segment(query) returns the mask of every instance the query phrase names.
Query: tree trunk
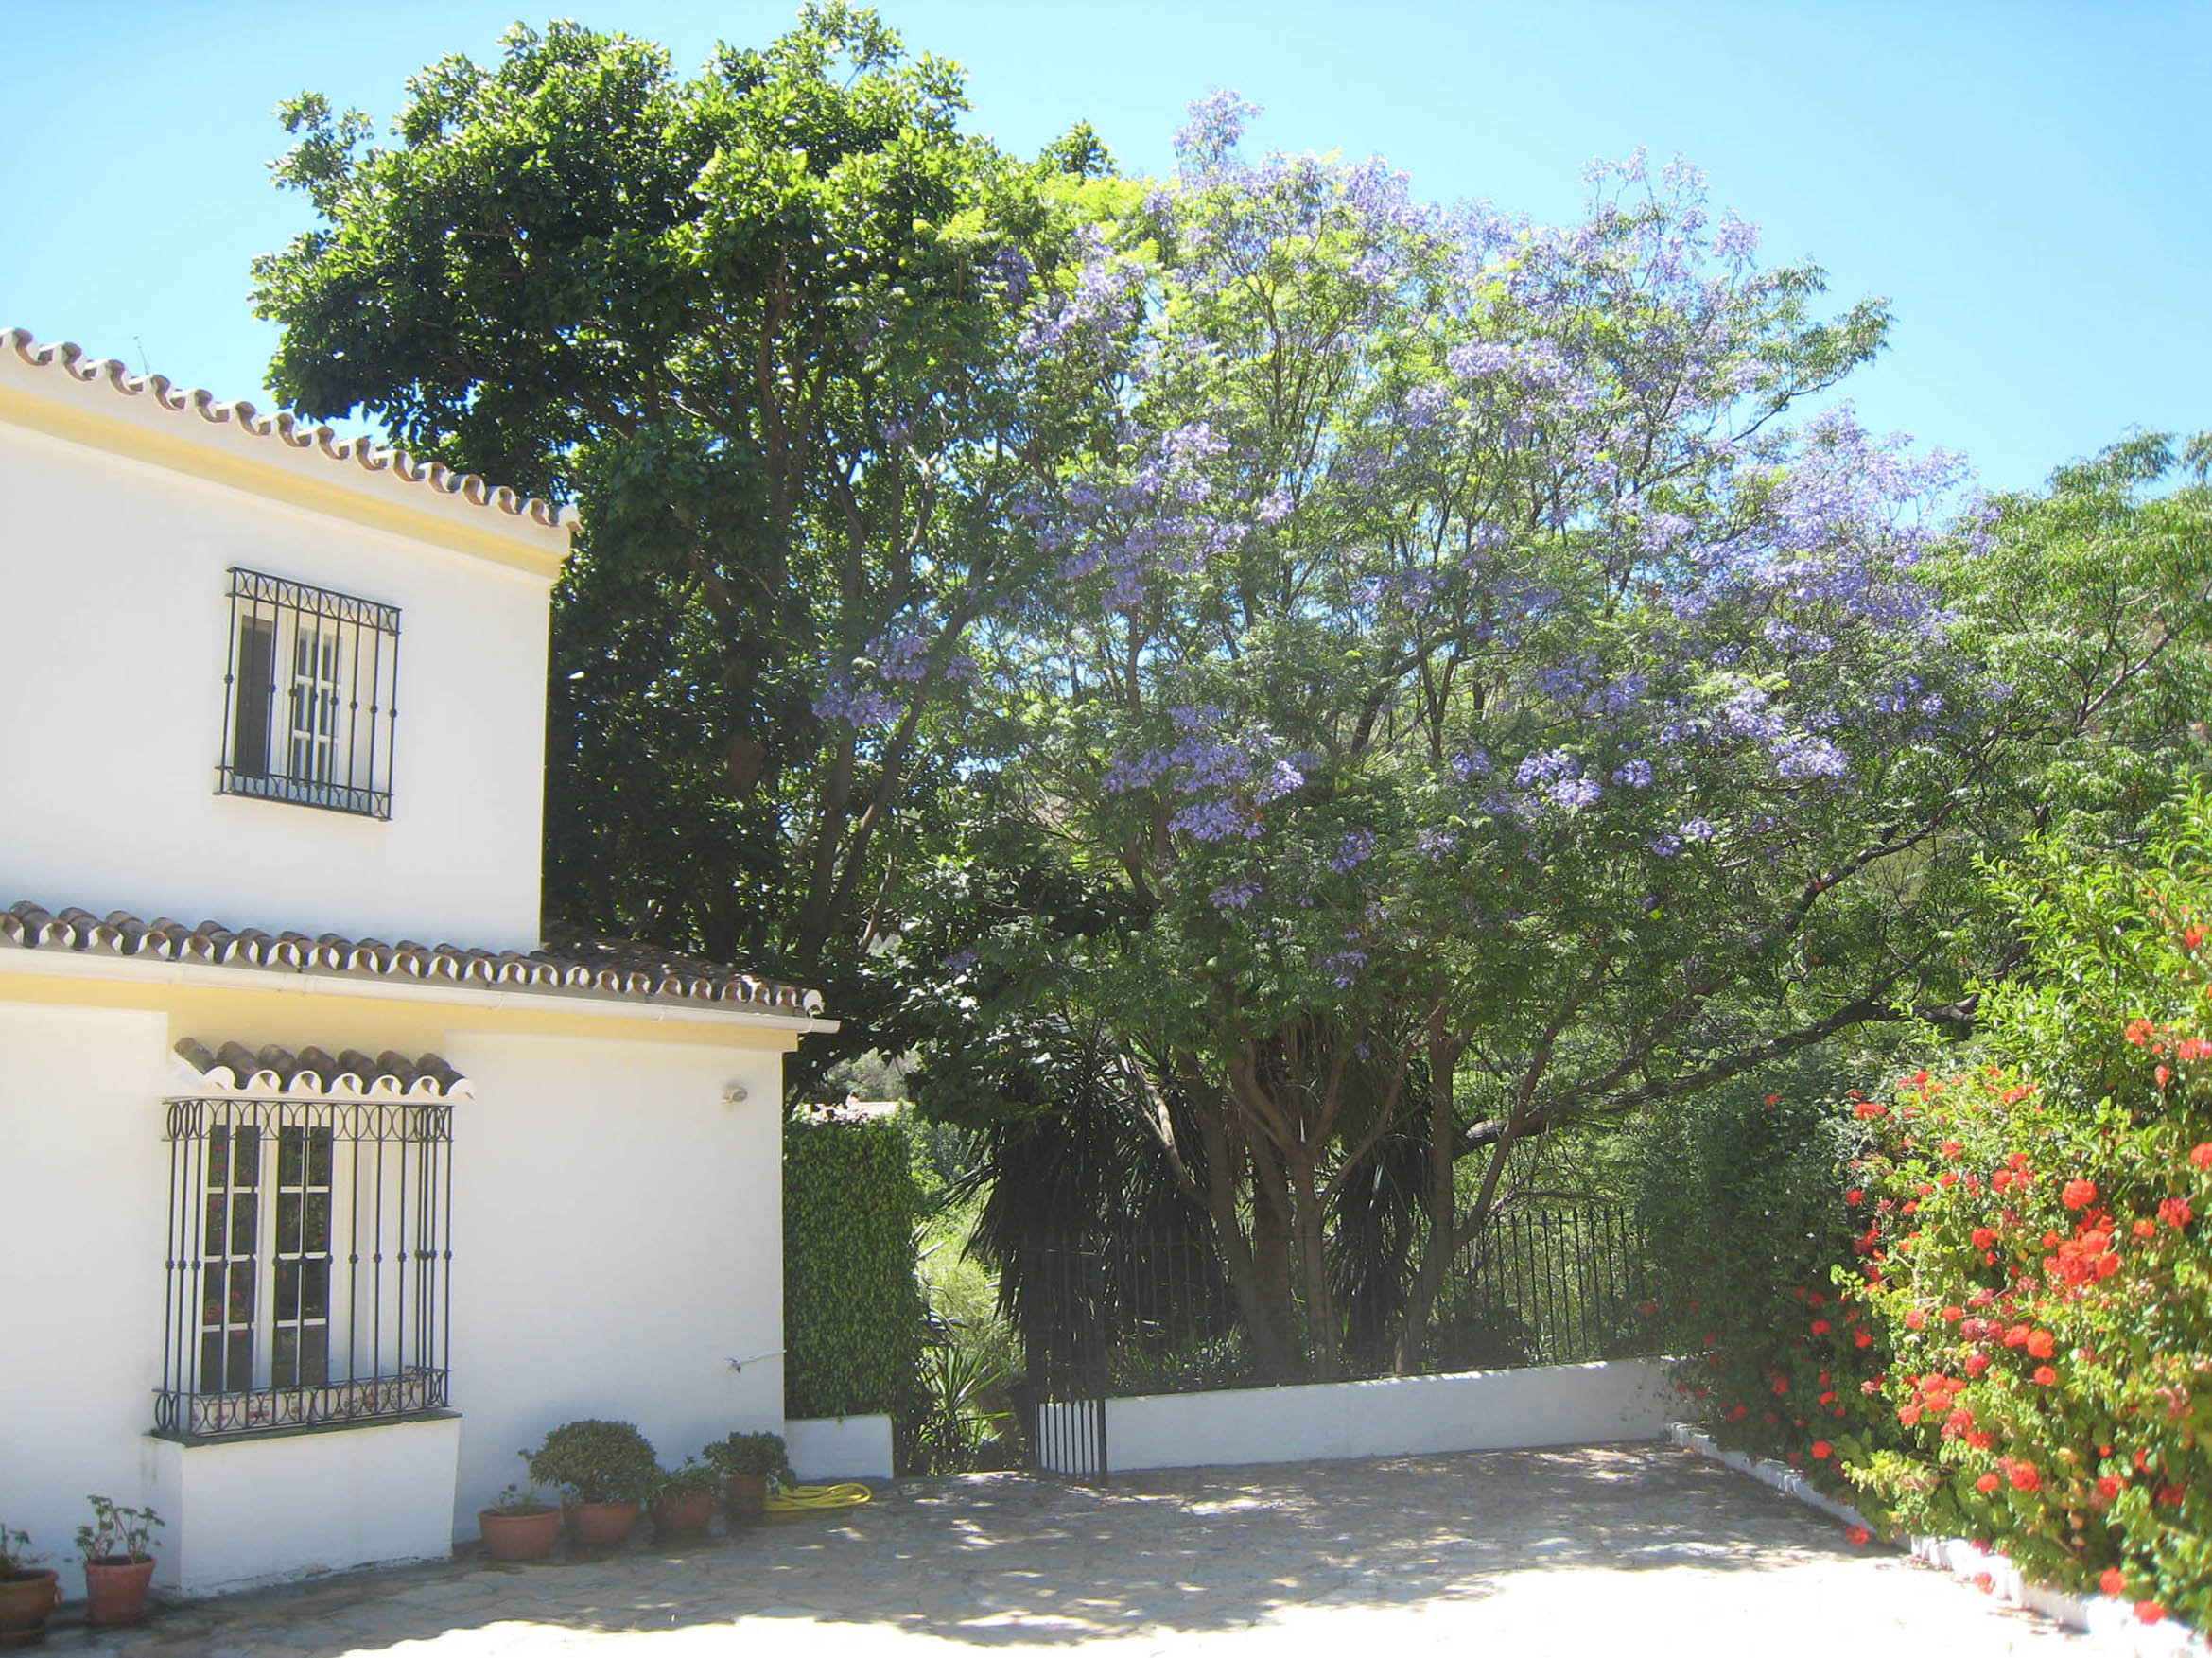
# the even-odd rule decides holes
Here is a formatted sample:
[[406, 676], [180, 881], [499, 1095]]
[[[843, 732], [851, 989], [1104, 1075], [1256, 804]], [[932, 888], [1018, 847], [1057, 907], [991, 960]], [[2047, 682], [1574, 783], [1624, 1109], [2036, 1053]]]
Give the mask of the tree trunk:
[[1342, 1333], [1327, 1271], [1324, 1216], [1312, 1164], [1302, 1161], [1289, 1171], [1294, 1205], [1291, 1227], [1298, 1248], [1303, 1279], [1305, 1324], [1315, 1381], [1332, 1382], [1342, 1378]]
[[1277, 1334], [1266, 1286], [1268, 1272], [1246, 1235], [1240, 1213], [1238, 1164], [1242, 1161], [1241, 1148], [1232, 1149], [1226, 1110], [1217, 1091], [1205, 1087], [1194, 1066], [1181, 1066], [1185, 1088], [1195, 1108], [1206, 1161], [1205, 1196], [1240, 1316], [1253, 1342], [1255, 1356], [1263, 1374], [1274, 1383], [1295, 1379], [1298, 1370]]
[[1297, 1379], [1305, 1375], [1304, 1346], [1294, 1288], [1293, 1242], [1289, 1215], [1277, 1194], [1281, 1184], [1280, 1164], [1263, 1171], [1260, 1161], [1273, 1156], [1269, 1148], [1246, 1138], [1255, 1168], [1251, 1188], [1251, 1237], [1257, 1282], [1267, 1337], [1281, 1356], [1284, 1379]]
[[1426, 1223], [1420, 1264], [1403, 1307], [1392, 1365], [1394, 1374], [1408, 1375], [1417, 1371], [1426, 1342], [1428, 1320], [1452, 1262], [1450, 1245], [1457, 1218], [1455, 1190], [1455, 1060], [1466, 1045], [1448, 1031], [1441, 1008], [1433, 1011], [1428, 1022], [1430, 1133], [1426, 1187], [1422, 1197]]
[[[1420, 1342], [1453, 1261], [1478, 1236], [1494, 1211], [1497, 1189], [1514, 1141], [1516, 1117], [1494, 1144], [1477, 1194], [1468, 1211], [1445, 1230], [1440, 1242], [1433, 1229], [1425, 1246], [1422, 1272], [1408, 1301], [1399, 1354], [1401, 1362], [1419, 1363]], [[1406, 1335], [1417, 1332], [1411, 1361], [1406, 1361]]]

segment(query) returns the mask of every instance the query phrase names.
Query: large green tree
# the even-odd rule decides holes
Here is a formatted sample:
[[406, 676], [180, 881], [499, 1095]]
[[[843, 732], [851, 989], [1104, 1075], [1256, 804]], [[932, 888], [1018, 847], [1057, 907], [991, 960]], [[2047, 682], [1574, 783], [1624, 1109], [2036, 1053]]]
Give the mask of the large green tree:
[[961, 72], [927, 55], [913, 60], [870, 10], [810, 5], [793, 30], [762, 49], [722, 48], [700, 76], [681, 79], [656, 45], [565, 23], [511, 32], [491, 66], [450, 56], [415, 77], [388, 143], [311, 94], [283, 112], [298, 141], [275, 172], [312, 200], [321, 222], [256, 267], [258, 310], [284, 327], [270, 383], [306, 413], [368, 412], [401, 445], [502, 481], [578, 500], [586, 528], [556, 602], [549, 757], [548, 904], [559, 917], [822, 984], [843, 1014], [866, 1013], [855, 975], [897, 875], [948, 777], [978, 623], [1030, 578], [1033, 546], [1009, 532], [1005, 498], [1049, 473], [1065, 435], [1012, 370], [1027, 295], [1057, 264], [1106, 158], [1083, 128], [1028, 164], [960, 131]]

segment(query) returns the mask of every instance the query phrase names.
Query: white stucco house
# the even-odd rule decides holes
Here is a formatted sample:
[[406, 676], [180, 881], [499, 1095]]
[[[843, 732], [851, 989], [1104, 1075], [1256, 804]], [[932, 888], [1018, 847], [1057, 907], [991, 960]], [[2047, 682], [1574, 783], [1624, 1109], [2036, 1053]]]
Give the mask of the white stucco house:
[[635, 1420], [671, 1462], [733, 1429], [784, 1428], [779, 1175], [780, 1057], [827, 1021], [802, 990], [610, 944], [547, 950], [538, 894], [549, 603], [573, 522], [547, 504], [32, 340], [12, 329], [0, 341], [0, 1515], [60, 1558], [94, 1492], [149, 1502], [168, 1519], [156, 1582], [194, 1593], [309, 1570], [442, 1554], [521, 1468], [516, 1450], [579, 1416]]

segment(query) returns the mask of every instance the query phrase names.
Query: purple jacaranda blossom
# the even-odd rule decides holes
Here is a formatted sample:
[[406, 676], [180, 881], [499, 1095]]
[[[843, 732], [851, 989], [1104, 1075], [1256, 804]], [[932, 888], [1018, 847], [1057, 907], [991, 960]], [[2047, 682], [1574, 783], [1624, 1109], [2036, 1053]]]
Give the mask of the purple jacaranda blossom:
[[1322, 970], [1332, 975], [1336, 988], [1349, 988], [1355, 983], [1360, 969], [1366, 967], [1369, 959], [1367, 951], [1359, 950], [1348, 950], [1322, 959], [1320, 966]]
[[987, 265], [988, 277], [998, 284], [1009, 301], [1018, 304], [1028, 294], [1035, 269], [1025, 253], [1019, 248], [1004, 246], [995, 252]]
[[1721, 706], [1717, 712], [1720, 726], [1731, 736], [1771, 742], [1783, 733], [1785, 724], [1782, 716], [1769, 706], [1770, 699], [1765, 690], [1755, 686], [1748, 686], [1740, 689]]
[[1245, 100], [1232, 90], [1219, 89], [1188, 104], [1188, 122], [1175, 134], [1175, 151], [1183, 171], [1201, 174], [1219, 170], [1240, 143], [1246, 121], [1263, 113], [1260, 107]]
[[1716, 256], [1737, 265], [1748, 265], [1755, 258], [1760, 237], [1759, 228], [1740, 218], [1732, 211], [1723, 213], [1719, 226], [1712, 240], [1713, 251]]
[[1554, 783], [1544, 792], [1551, 804], [1569, 811], [1576, 811], [1594, 803], [1602, 794], [1601, 786], [1594, 779], [1578, 777], [1562, 778]]
[[1798, 736], [1777, 745], [1775, 752], [1775, 770], [1778, 777], [1793, 780], [1840, 777], [1849, 771], [1849, 762], [1843, 753], [1825, 738]]
[[1662, 834], [1646, 843], [1647, 848], [1656, 855], [1663, 858], [1671, 858], [1680, 852], [1683, 844], [1681, 838], [1672, 834]]
[[1230, 800], [1212, 799], [1196, 803], [1184, 808], [1170, 819], [1167, 827], [1171, 832], [1183, 833], [1201, 843], [1213, 843], [1234, 838], [1253, 838], [1259, 834], [1261, 827], [1256, 818]]
[[1629, 761], [1611, 774], [1611, 780], [1617, 785], [1639, 790], [1649, 787], [1654, 777], [1649, 761], [1639, 759]]
[[887, 630], [869, 642], [866, 654], [875, 663], [877, 672], [887, 681], [910, 683], [927, 677], [932, 639], [918, 632]]
[[1371, 830], [1360, 829], [1344, 835], [1337, 851], [1328, 860], [1328, 867], [1334, 873], [1347, 873], [1367, 860], [1373, 853], [1376, 842]]
[[1679, 826], [1680, 834], [1687, 841], [1705, 842], [1711, 840], [1716, 832], [1715, 826], [1709, 821], [1701, 817], [1695, 817]]
[[1241, 910], [1248, 906], [1261, 889], [1255, 881], [1240, 881], [1214, 888], [1209, 894], [1209, 900], [1214, 908], [1221, 910]]
[[1564, 749], [1554, 749], [1524, 759], [1516, 769], [1514, 781], [1518, 786], [1525, 789], [1564, 777], [1579, 776], [1581, 763]]
[[891, 724], [905, 713], [907, 705], [897, 698], [877, 690], [833, 682], [813, 702], [812, 710], [818, 718], [840, 721], [860, 729], [881, 727]]
[[1426, 828], [1417, 832], [1416, 847], [1420, 856], [1433, 863], [1440, 861], [1456, 850], [1460, 841], [1460, 832], [1456, 828], [1447, 826], [1439, 828]]
[[1304, 785], [1307, 775], [1294, 759], [1276, 759], [1255, 790], [1255, 798], [1259, 804], [1268, 804], [1296, 791]]

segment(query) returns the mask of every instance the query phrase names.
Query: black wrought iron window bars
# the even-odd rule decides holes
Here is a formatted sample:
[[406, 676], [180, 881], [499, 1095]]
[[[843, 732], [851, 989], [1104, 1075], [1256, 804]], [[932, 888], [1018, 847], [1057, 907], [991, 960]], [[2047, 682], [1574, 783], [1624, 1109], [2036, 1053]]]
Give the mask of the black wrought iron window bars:
[[386, 819], [391, 816], [399, 625], [397, 608], [252, 570], [233, 567], [223, 744], [218, 761], [218, 791]]
[[410, 1416], [446, 1407], [450, 1331], [451, 1108], [444, 1101], [179, 1098], [165, 1107], [170, 1160], [163, 1376], [156, 1407], [156, 1432], [196, 1438]]

